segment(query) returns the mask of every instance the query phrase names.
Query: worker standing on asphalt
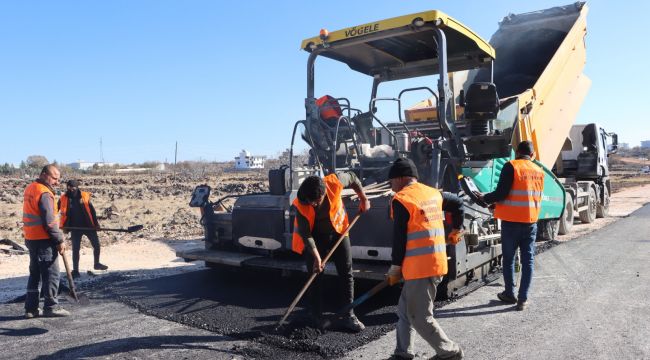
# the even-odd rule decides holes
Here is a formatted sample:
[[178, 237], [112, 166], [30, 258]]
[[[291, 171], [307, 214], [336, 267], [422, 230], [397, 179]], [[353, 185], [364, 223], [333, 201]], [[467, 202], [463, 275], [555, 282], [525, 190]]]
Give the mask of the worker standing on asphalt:
[[[321, 273], [324, 269], [321, 258], [330, 251], [332, 247], [348, 227], [348, 219], [341, 196], [343, 188], [352, 188], [358, 195], [360, 202], [360, 212], [364, 212], [370, 209], [370, 204], [363, 190], [362, 184], [353, 172], [340, 172], [323, 177], [311, 176], [303, 181], [292, 204], [296, 211], [292, 244], [292, 250], [303, 255], [310, 275], [314, 273]], [[347, 235], [332, 255], [340, 282], [342, 298], [342, 306], [351, 304], [354, 300], [354, 282], [353, 278], [351, 248], [349, 237]], [[318, 274], [310, 290], [309, 308], [310, 314], [317, 327], [322, 327], [322, 276]], [[355, 332], [362, 331], [365, 327], [351, 309], [344, 319], [341, 325], [348, 330]]]
[[[516, 310], [524, 310], [526, 306], [534, 268], [535, 241], [537, 233], [537, 222], [540, 210], [544, 181], [544, 174], [541, 168], [532, 161], [534, 150], [532, 142], [524, 141], [518, 144], [515, 160], [511, 160], [503, 166], [497, 186], [494, 192], [483, 194], [475, 194], [487, 204], [495, 203], [494, 217], [501, 219], [501, 231], [505, 290], [497, 295], [501, 301], [511, 304], [516, 304]], [[522, 269], [521, 282], [517, 298], [514, 294], [515, 287], [514, 280], [514, 259], [517, 248], [520, 248]]]
[[80, 246], [82, 237], [85, 235], [90, 241], [93, 248], [94, 266], [94, 270], [105, 270], [109, 267], [100, 263], [100, 244], [96, 229], [99, 229], [96, 212], [91, 202], [91, 193], [80, 190], [78, 181], [70, 179], [67, 183], [67, 191], [60, 197], [59, 206], [61, 214], [60, 223], [65, 232], [67, 227], [78, 228], [83, 228], [87, 230], [73, 229], [70, 230], [71, 234], [73, 267], [72, 276], [75, 278], [80, 277], [79, 270]]
[[418, 182], [418, 171], [411, 159], [400, 158], [395, 161], [388, 172], [392, 190], [396, 193], [391, 204], [391, 215], [394, 221], [392, 264], [387, 275], [389, 284], [394, 285], [403, 278], [404, 282], [398, 305], [397, 341], [394, 358], [413, 359], [413, 329], [436, 350], [436, 356], [432, 359], [463, 359], [463, 352], [459, 345], [448, 338], [433, 316], [433, 303], [436, 297], [437, 286], [448, 271], [444, 223], [444, 210], [452, 214], [452, 231], [449, 236], [449, 243], [456, 245], [462, 237], [464, 212], [462, 199], [451, 193], [443, 192]]
[[[53, 187], [59, 184], [60, 173], [55, 165], [46, 165], [42, 170], [38, 179], [28, 185], [24, 192], [23, 215], [23, 230], [26, 246], [29, 250], [30, 261], [29, 268], [29, 274], [25, 304], [25, 318], [30, 319], [41, 315], [39, 307], [39, 288], [44, 292], [44, 307], [42, 315], [49, 317], [57, 317], [70, 316], [69, 312], [58, 306], [58, 296], [59, 276], [58, 255], [64, 253], [65, 247], [63, 235], [59, 227], [58, 211]], [[43, 281], [42, 287], [38, 285]]]

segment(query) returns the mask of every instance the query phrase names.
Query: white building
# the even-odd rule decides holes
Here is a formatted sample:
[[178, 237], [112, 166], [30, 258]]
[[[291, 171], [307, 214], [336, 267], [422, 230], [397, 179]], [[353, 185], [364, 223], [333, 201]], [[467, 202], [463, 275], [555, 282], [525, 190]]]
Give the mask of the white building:
[[73, 169], [80, 170], [84, 171], [92, 169], [95, 165], [98, 167], [111, 166], [115, 165], [115, 163], [95, 162], [89, 162], [81, 160], [77, 161], [79, 162], [74, 162], [67, 165]]
[[235, 157], [235, 169], [239, 169], [243, 170], [250, 169], [263, 169], [266, 157], [267, 156], [255, 156], [251, 155], [247, 150], [242, 150], [238, 157]]

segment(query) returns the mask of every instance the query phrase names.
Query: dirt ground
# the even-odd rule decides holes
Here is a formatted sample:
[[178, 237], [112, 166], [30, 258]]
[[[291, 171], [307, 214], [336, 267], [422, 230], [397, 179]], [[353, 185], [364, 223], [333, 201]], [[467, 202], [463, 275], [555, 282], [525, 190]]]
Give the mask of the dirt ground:
[[[192, 266], [197, 264], [186, 263], [175, 256], [175, 250], [203, 246], [199, 210], [188, 206], [191, 193], [196, 185], [207, 184], [212, 187], [212, 201], [224, 195], [267, 191], [266, 172], [233, 172], [210, 177], [175, 176], [168, 174], [84, 176], [80, 178], [82, 190], [93, 192], [93, 201], [102, 227], [119, 228], [140, 224], [145, 227], [137, 233], [100, 232], [102, 247], [101, 261], [115, 271], [131, 271], [141, 269], [165, 269]], [[593, 231], [629, 214], [650, 201], [650, 176], [641, 176], [621, 172], [613, 174], [614, 192], [611, 199], [610, 217], [598, 220], [591, 224], [579, 224], [579, 219], [569, 235], [560, 236], [558, 240], [565, 241]], [[23, 244], [21, 223], [22, 205], [22, 192], [31, 179], [0, 178], [0, 239], [9, 239]], [[7, 254], [0, 252], [0, 303], [24, 294], [29, 260], [27, 255]], [[92, 249], [88, 241], [83, 239], [80, 266], [82, 273], [92, 267]], [[84, 274], [82, 280], [89, 276]]]

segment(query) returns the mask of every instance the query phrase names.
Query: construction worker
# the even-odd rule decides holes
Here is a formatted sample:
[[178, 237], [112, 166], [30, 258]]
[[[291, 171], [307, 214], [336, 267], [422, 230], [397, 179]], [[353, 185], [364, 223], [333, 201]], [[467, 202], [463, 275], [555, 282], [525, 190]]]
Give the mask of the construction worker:
[[[494, 216], [501, 220], [501, 231], [505, 290], [497, 295], [500, 300], [509, 304], [516, 304], [516, 310], [524, 310], [526, 306], [533, 273], [534, 263], [535, 242], [537, 231], [537, 225], [543, 189], [544, 174], [541, 168], [532, 161], [534, 154], [533, 144], [529, 141], [523, 141], [517, 145], [516, 159], [510, 161], [503, 166], [497, 186], [494, 192], [484, 194], [476, 193], [478, 198], [488, 204], [495, 204]], [[515, 287], [514, 280], [514, 258], [518, 247], [520, 249], [522, 270], [521, 281], [517, 298], [514, 294]]]
[[448, 271], [443, 210], [452, 214], [452, 231], [449, 236], [449, 243], [456, 245], [462, 237], [464, 212], [462, 199], [451, 193], [443, 192], [418, 182], [418, 172], [412, 160], [400, 158], [395, 161], [388, 172], [392, 190], [396, 193], [391, 204], [391, 215], [394, 222], [392, 260], [387, 276], [389, 285], [395, 285], [403, 278], [404, 282], [398, 304], [397, 343], [393, 358], [411, 359], [415, 357], [413, 349], [413, 329], [437, 351], [433, 359], [463, 359], [463, 352], [459, 345], [448, 338], [433, 316], [433, 303], [436, 297], [437, 286]]
[[60, 223], [63, 230], [67, 232], [67, 228], [73, 228], [69, 230], [71, 234], [73, 267], [72, 276], [75, 278], [80, 277], [79, 270], [80, 246], [82, 237], [85, 235], [90, 241], [93, 248], [94, 266], [94, 270], [108, 270], [107, 266], [100, 263], [100, 244], [96, 230], [99, 226], [96, 215], [96, 212], [90, 200], [92, 195], [88, 192], [79, 190], [79, 183], [75, 180], [69, 180], [67, 183], [67, 191], [60, 198], [59, 205], [61, 216]]
[[[328, 175], [323, 178], [316, 176], [307, 177], [301, 184], [297, 193], [297, 197], [292, 204], [296, 211], [292, 244], [293, 251], [303, 254], [309, 274], [320, 273], [324, 270], [322, 260], [345, 231], [349, 225], [347, 216], [341, 196], [342, 189], [350, 187], [357, 193], [360, 201], [360, 212], [364, 212], [370, 209], [370, 204], [363, 190], [361, 182], [353, 172], [342, 172]], [[354, 283], [352, 269], [351, 244], [347, 235], [333, 253], [332, 258], [336, 267], [342, 293], [341, 300], [342, 306], [351, 304], [354, 300]], [[322, 276], [318, 274], [310, 290], [309, 311], [316, 326], [320, 328], [323, 324], [322, 315]], [[352, 309], [345, 316], [341, 323], [342, 327], [354, 332], [360, 332], [366, 327], [355, 315]]]
[[[42, 170], [38, 179], [27, 186], [24, 193], [23, 214], [23, 230], [26, 246], [29, 250], [30, 261], [29, 268], [29, 274], [25, 304], [25, 318], [29, 319], [43, 315], [49, 317], [61, 317], [71, 315], [68, 311], [59, 307], [57, 298], [59, 282], [58, 254], [64, 255], [65, 247], [63, 235], [59, 227], [58, 210], [53, 187], [59, 184], [60, 172], [54, 165], [46, 165]], [[39, 308], [39, 292], [41, 279], [43, 281], [42, 288], [44, 299], [44, 306], [42, 315]]]

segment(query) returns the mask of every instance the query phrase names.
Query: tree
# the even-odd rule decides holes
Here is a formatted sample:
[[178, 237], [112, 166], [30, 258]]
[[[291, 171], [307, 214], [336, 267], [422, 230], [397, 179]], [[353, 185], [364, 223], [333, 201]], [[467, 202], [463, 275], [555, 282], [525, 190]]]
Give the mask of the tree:
[[40, 169], [46, 165], [49, 164], [48, 160], [45, 156], [39, 155], [31, 155], [27, 157], [26, 162], [26, 166], [30, 168], [39, 169]]

